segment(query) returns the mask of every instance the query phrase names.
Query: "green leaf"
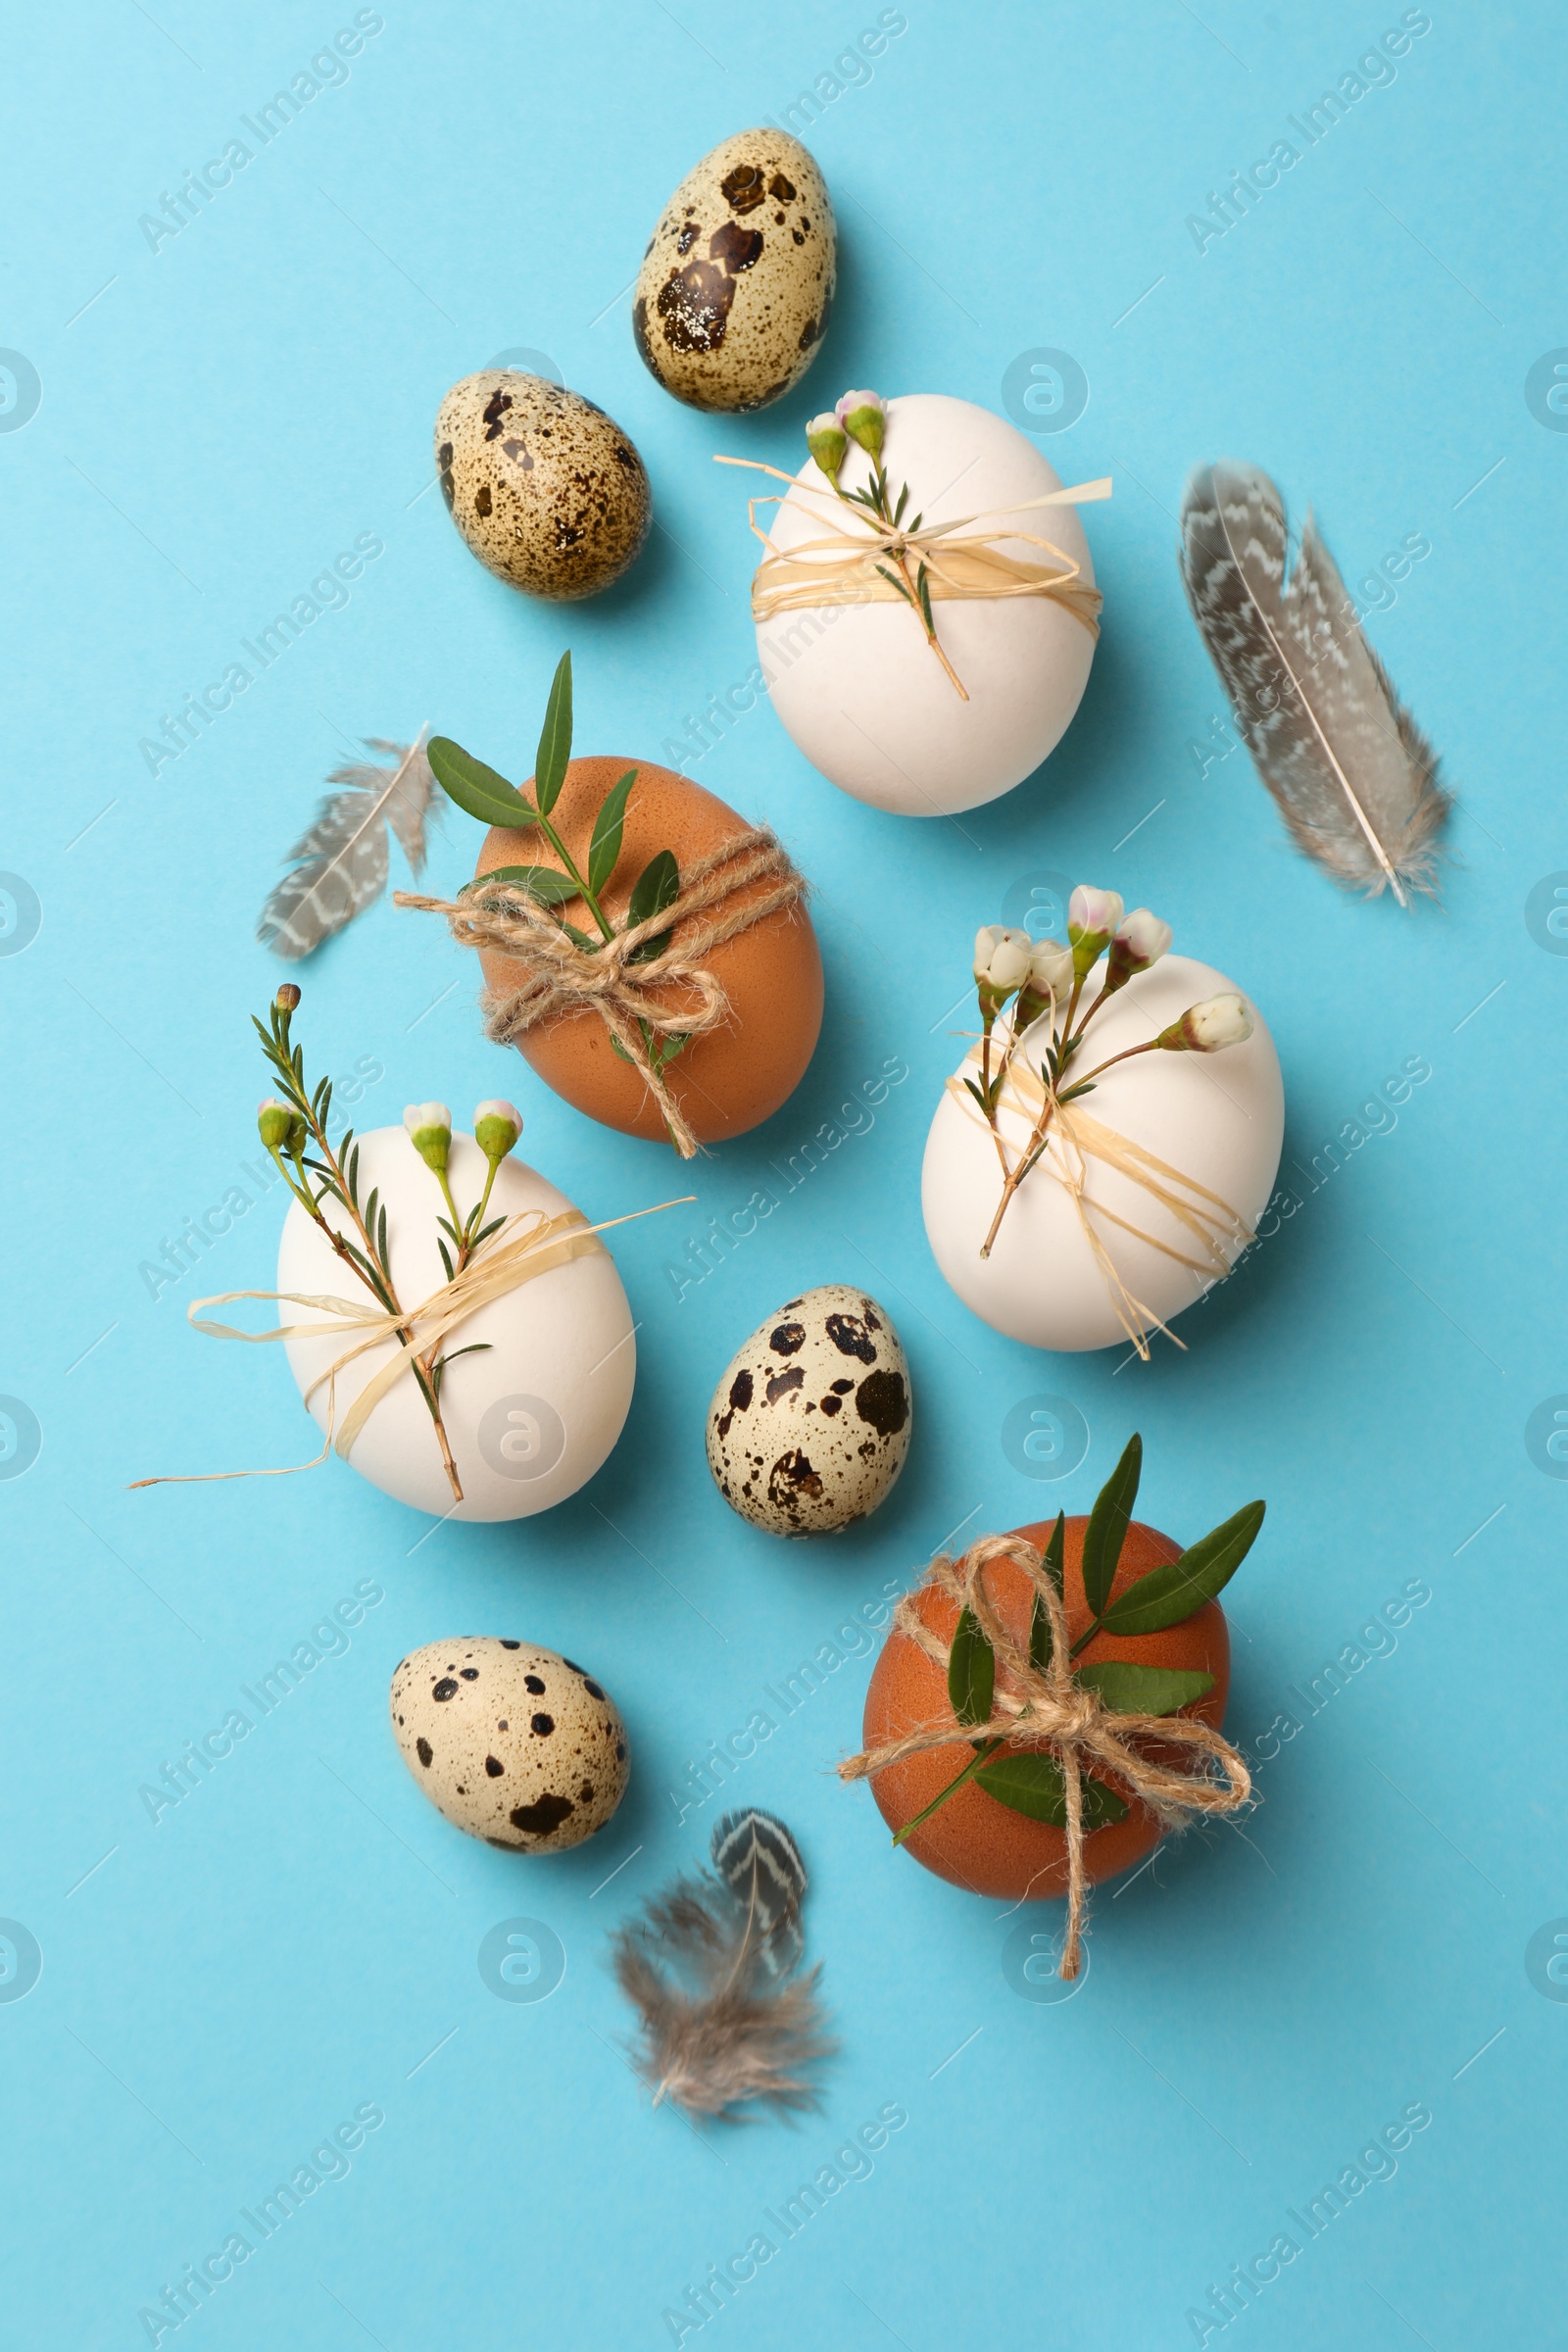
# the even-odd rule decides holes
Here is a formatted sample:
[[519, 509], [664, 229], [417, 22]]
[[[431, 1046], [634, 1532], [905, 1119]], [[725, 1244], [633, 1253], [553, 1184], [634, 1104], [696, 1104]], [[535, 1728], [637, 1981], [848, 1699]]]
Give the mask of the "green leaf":
[[1044, 1565], [1058, 1593], [1063, 1592], [1064, 1561], [1064, 1512], [1059, 1512], [1044, 1554]]
[[426, 748], [433, 774], [447, 796], [464, 810], [486, 824], [517, 828], [533, 823], [537, 813], [502, 775], [471, 756], [450, 738], [432, 737]]
[[1050, 1664], [1054, 1645], [1050, 1616], [1043, 1600], [1037, 1592], [1034, 1600], [1031, 1618], [1028, 1648], [1030, 1662], [1037, 1672], [1044, 1673]]
[[1085, 1597], [1093, 1616], [1100, 1619], [1111, 1589], [1138, 1490], [1141, 1468], [1141, 1437], [1135, 1433], [1094, 1504], [1083, 1546], [1082, 1576]]
[[956, 1719], [960, 1724], [979, 1725], [990, 1721], [996, 1670], [995, 1652], [971, 1610], [961, 1609], [950, 1649], [948, 1676], [949, 1696]]
[[[1043, 1672], [1050, 1666], [1054, 1644], [1050, 1613], [1042, 1596], [1037, 1592], [1033, 1603], [1029, 1639], [1029, 1659], [1036, 1672]], [[1062, 1589], [1063, 1571], [1064, 1514], [1059, 1513], [1043, 1556], [1044, 1567], [1059, 1594]]]
[[912, 605], [915, 600], [906, 583], [899, 576], [885, 566], [878, 564], [873, 568], [892, 585], [900, 596]]
[[1098, 1692], [1105, 1706], [1114, 1713], [1167, 1715], [1203, 1697], [1214, 1686], [1214, 1678], [1205, 1672], [1159, 1669], [1124, 1661], [1100, 1661], [1077, 1668], [1078, 1680]]
[[571, 667], [569, 649], [561, 659], [551, 688], [536, 758], [534, 786], [537, 808], [547, 815], [559, 798], [570, 757], [572, 720]]
[[[678, 865], [672, 852], [666, 849], [656, 854], [634, 883], [628, 907], [626, 927], [632, 928], [656, 916], [676, 900], [680, 889]], [[671, 935], [666, 932], [652, 936], [633, 951], [628, 960], [638, 962], [652, 960], [667, 947]]]
[[463, 896], [479, 891], [486, 885], [505, 883], [525, 891], [543, 905], [554, 907], [581, 897], [579, 887], [557, 868], [530, 864], [505, 866], [489, 870], [465, 887]]
[[1249, 1504], [1185, 1551], [1177, 1561], [1154, 1569], [1129, 1587], [1103, 1616], [1104, 1631], [1120, 1635], [1140, 1635], [1156, 1632], [1190, 1617], [1201, 1603], [1217, 1596], [1253, 1544], [1265, 1515], [1265, 1502], [1258, 1500]]
[[922, 562], [918, 568], [917, 585], [919, 608], [928, 635], [933, 637], [935, 633], [931, 610], [927, 565]]
[[[1034, 1751], [1022, 1751], [982, 1766], [973, 1776], [980, 1787], [1011, 1809], [1031, 1819], [1058, 1828], [1066, 1827], [1065, 1786], [1061, 1768], [1053, 1757]], [[1084, 1776], [1082, 1783], [1082, 1817], [1087, 1832], [1123, 1819], [1128, 1809], [1124, 1801], [1106, 1785]]]
[[588, 870], [589, 887], [597, 895], [609, 881], [620, 855], [624, 815], [628, 798], [638, 772], [634, 767], [618, 781], [603, 803], [595, 822], [590, 845]]

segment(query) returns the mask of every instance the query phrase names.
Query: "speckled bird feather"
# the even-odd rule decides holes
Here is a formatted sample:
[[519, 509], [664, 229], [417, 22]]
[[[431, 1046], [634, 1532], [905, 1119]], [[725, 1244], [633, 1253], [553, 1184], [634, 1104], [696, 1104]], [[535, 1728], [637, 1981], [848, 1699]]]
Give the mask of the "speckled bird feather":
[[391, 767], [358, 761], [333, 770], [326, 781], [343, 789], [323, 799], [310, 827], [286, 855], [290, 870], [271, 892], [259, 918], [257, 940], [290, 961], [300, 960], [380, 897], [389, 875], [388, 823], [395, 832], [416, 878], [422, 869], [425, 854], [425, 821], [434, 787], [423, 732], [412, 747], [380, 739], [366, 739], [367, 749], [389, 756]]
[[1435, 839], [1452, 805], [1438, 778], [1438, 758], [1402, 704], [1362, 631], [1339, 572], [1308, 513], [1290, 579], [1285, 508], [1274, 482], [1257, 466], [1223, 460], [1193, 473], [1182, 508], [1182, 573], [1190, 605], [1231, 702], [1236, 724], [1298, 847], [1346, 887], [1376, 895], [1390, 887], [1403, 906], [1411, 889], [1434, 892]]
[[725, 1816], [714, 1828], [710, 1848], [717, 1874], [684, 1877], [645, 1903], [640, 1913], [615, 1933], [614, 1952], [617, 1981], [641, 2016], [642, 2035], [635, 2064], [660, 2103], [667, 2099], [694, 2113], [722, 2115], [756, 2101], [798, 2110], [818, 2103], [809, 2070], [835, 2048], [817, 1994], [821, 1967], [797, 1975], [804, 1948], [800, 1915], [808, 1881], [793, 1837], [773, 1815], [752, 1811]]

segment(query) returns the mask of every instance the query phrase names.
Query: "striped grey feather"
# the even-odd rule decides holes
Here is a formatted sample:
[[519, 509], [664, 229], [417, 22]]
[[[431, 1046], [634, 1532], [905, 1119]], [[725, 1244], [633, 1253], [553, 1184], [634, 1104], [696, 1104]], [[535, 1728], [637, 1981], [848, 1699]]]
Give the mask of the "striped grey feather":
[[1191, 608], [1230, 699], [1237, 726], [1297, 845], [1344, 885], [1375, 895], [1390, 886], [1402, 906], [1410, 888], [1432, 891], [1436, 837], [1452, 804], [1438, 778], [1439, 760], [1398, 697], [1362, 631], [1338, 570], [1308, 513], [1290, 578], [1284, 503], [1273, 481], [1255, 466], [1224, 461], [1194, 471], [1182, 508], [1182, 574]]
[[800, 1915], [808, 1885], [807, 1873], [793, 1836], [779, 1819], [758, 1809], [725, 1814], [715, 1825], [710, 1845], [713, 1866], [738, 1902], [750, 1908], [760, 1934], [763, 1962], [773, 1974], [785, 1975], [798, 1965], [805, 1949]]
[[269, 897], [258, 923], [257, 939], [288, 961], [300, 960], [380, 897], [388, 877], [388, 823], [396, 833], [415, 876], [422, 870], [425, 855], [425, 819], [434, 786], [422, 731], [415, 745], [405, 747], [383, 739], [366, 739], [368, 749], [388, 755], [391, 766], [358, 761], [333, 770], [326, 782], [344, 788], [322, 799], [313, 823], [289, 851], [285, 861], [291, 868]]

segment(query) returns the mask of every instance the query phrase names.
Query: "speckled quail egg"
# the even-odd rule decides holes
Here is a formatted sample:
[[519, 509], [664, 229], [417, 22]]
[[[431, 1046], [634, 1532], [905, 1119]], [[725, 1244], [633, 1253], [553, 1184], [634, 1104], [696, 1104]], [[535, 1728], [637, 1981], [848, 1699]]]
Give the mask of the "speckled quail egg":
[[776, 400], [801, 379], [816, 354], [829, 316], [836, 279], [836, 230], [826, 185], [811, 155], [798, 140], [775, 128], [759, 128], [728, 138], [698, 163], [668, 200], [647, 248], [634, 292], [633, 324], [639, 353], [660, 382], [677, 398], [704, 411], [752, 411]]
[[390, 1693], [392, 1728], [405, 1761], [421, 1789], [454, 1826], [498, 1847], [531, 1853], [558, 1853], [581, 1843], [603, 1828], [621, 1802], [629, 1778], [627, 1738], [620, 1714], [602, 1687], [580, 1667], [550, 1649], [514, 1640], [469, 1637], [425, 1645], [407, 1656], [393, 1673]]
[[450, 389], [438, 412], [434, 435], [437, 471], [447, 506], [471, 552], [498, 576], [540, 598], [568, 602], [593, 595], [618, 578], [638, 556], [652, 524], [652, 498], [645, 466], [629, 437], [594, 403], [544, 378], [493, 368], [468, 376]]
[[710, 1407], [707, 1434], [708, 1462], [720, 1493], [743, 1517], [766, 1532], [790, 1538], [841, 1530], [883, 1502], [903, 1467], [911, 1436], [908, 1367], [897, 1334], [883, 1310], [860, 1290], [828, 1284], [791, 1299], [743, 1345], [724, 1373]]

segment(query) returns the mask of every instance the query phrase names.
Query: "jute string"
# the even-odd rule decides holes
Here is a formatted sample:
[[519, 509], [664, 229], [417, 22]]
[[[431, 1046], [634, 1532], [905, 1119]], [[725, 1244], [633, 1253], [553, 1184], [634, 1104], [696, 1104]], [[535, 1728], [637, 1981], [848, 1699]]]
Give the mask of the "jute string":
[[[910, 1755], [989, 1739], [1004, 1739], [1011, 1748], [1048, 1752], [1059, 1763], [1063, 1780], [1068, 1880], [1066, 1932], [1058, 1975], [1069, 1982], [1079, 1974], [1086, 1904], [1082, 1781], [1086, 1771], [1119, 1785], [1152, 1811], [1164, 1829], [1236, 1812], [1250, 1802], [1252, 1783], [1244, 1758], [1218, 1732], [1187, 1716], [1113, 1712], [1072, 1673], [1064, 1603], [1039, 1550], [1020, 1536], [989, 1536], [978, 1540], [958, 1562], [944, 1554], [933, 1561], [924, 1589], [935, 1587], [960, 1610], [968, 1607], [995, 1651], [999, 1671], [990, 1719], [984, 1725], [958, 1726], [951, 1713], [839, 1764], [844, 1781], [868, 1780]], [[1040, 1670], [1012, 1635], [989, 1596], [985, 1571], [1003, 1557], [1021, 1568], [1047, 1610], [1052, 1634], [1051, 1662]], [[950, 1644], [925, 1623], [913, 1592], [899, 1601], [893, 1625], [947, 1675]], [[1180, 1772], [1150, 1749], [1172, 1746], [1187, 1749], [1199, 1769]]]
[[[515, 990], [487, 993], [480, 1001], [492, 1042], [514, 1043], [553, 1016], [587, 1010], [596, 1012], [642, 1079], [683, 1159], [698, 1152], [698, 1142], [656, 1065], [643, 1027], [653, 1038], [707, 1035], [729, 1017], [729, 998], [706, 963], [714, 951], [778, 911], [804, 903], [808, 887], [770, 829], [750, 827], [692, 863], [683, 874], [678, 897], [658, 914], [586, 951], [563, 929], [557, 915], [519, 886], [475, 880], [455, 902], [397, 892], [396, 905], [444, 914], [458, 944], [496, 951], [523, 965], [527, 977]], [[666, 932], [677, 934], [660, 954], [634, 962], [635, 951]], [[660, 1000], [673, 991], [684, 1000], [677, 1008]], [[758, 893], [740, 904], [742, 892]]]
[[[916, 531], [884, 523], [867, 509], [847, 503], [833, 491], [757, 462], [719, 457], [714, 462], [760, 470], [792, 485], [786, 497], [768, 496], [749, 501], [750, 527], [767, 551], [753, 579], [752, 611], [759, 623], [780, 612], [824, 606], [907, 601], [884, 567], [926, 564], [931, 602], [1041, 597], [1058, 602], [1098, 638], [1102, 595], [1083, 578], [1080, 564], [1051, 540], [1017, 528], [1011, 518], [1034, 510], [1101, 501], [1113, 494], [1110, 477], [1063, 488], [1010, 507], [986, 510], [943, 523], [923, 521]], [[823, 533], [782, 549], [756, 517], [759, 505], [788, 503], [788, 498], [814, 498], [822, 507]], [[1049, 563], [1016, 558], [1002, 552], [1004, 542], [1020, 542], [1043, 550]]]
[[[214, 1295], [190, 1301], [186, 1319], [204, 1335], [257, 1345], [353, 1335], [353, 1341], [310, 1382], [303, 1395], [306, 1405], [324, 1384], [328, 1390], [328, 1423], [322, 1449], [310, 1462], [273, 1469], [137, 1480], [133, 1487], [266, 1475], [287, 1475], [319, 1465], [333, 1448], [346, 1460], [373, 1411], [418, 1357], [429, 1358], [467, 1316], [552, 1268], [605, 1250], [598, 1236], [625, 1218], [590, 1226], [575, 1208], [552, 1217], [537, 1209], [518, 1212], [456, 1276], [412, 1309], [391, 1312], [372, 1298], [365, 1304], [333, 1296], [248, 1290]], [[316, 1309], [320, 1319], [251, 1332], [205, 1319], [202, 1310], [247, 1298]], [[400, 1343], [395, 1352], [371, 1374], [334, 1437], [336, 1381], [355, 1359], [394, 1338]]]
[[[1129, 1288], [1094, 1220], [1116, 1227], [1210, 1283], [1224, 1278], [1255, 1234], [1239, 1212], [1215, 1193], [1095, 1118], [1075, 1102], [1063, 1104], [1041, 1073], [1015, 1054], [1009, 1063], [998, 1108], [1012, 1107], [1032, 1131], [1043, 1108], [1051, 1106], [1045, 1150], [1023, 1184], [1039, 1174], [1058, 1183], [1067, 1192], [1121, 1326], [1143, 1360], [1150, 1359], [1149, 1334], [1157, 1330], [1182, 1348], [1186, 1344]], [[1200, 1255], [1192, 1255], [1087, 1195], [1091, 1160], [1098, 1160], [1137, 1185], [1184, 1230]], [[965, 1114], [984, 1127], [988, 1123], [960, 1081], [971, 1066], [978, 1077], [981, 1054], [976, 1046], [947, 1088]]]

